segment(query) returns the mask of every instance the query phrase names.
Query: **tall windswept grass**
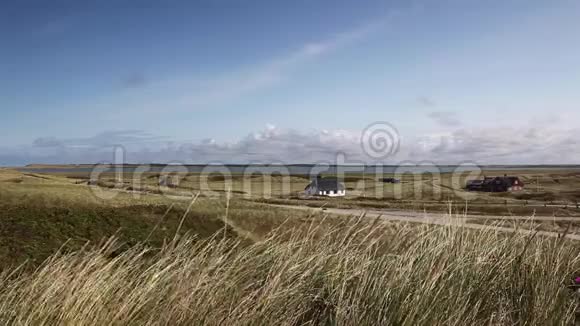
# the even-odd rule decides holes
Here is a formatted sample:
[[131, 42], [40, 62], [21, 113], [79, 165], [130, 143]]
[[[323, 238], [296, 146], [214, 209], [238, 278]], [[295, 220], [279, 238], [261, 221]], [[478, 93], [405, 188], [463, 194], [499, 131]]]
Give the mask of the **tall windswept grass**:
[[580, 268], [578, 244], [564, 240], [516, 234], [503, 234], [492, 231], [471, 231], [455, 227], [417, 226], [368, 221], [362, 218], [329, 226], [323, 223], [292, 230], [278, 228], [265, 240], [245, 246], [233, 240], [222, 239], [222, 232], [203, 242], [189, 235], [156, 250], [140, 245], [118, 254], [113, 239], [102, 246], [67, 254], [55, 254], [33, 273], [5, 273], [0, 280], [0, 324], [7, 325], [372, 325], [549, 325], [573, 324], [577, 305], [575, 297], [566, 287], [572, 274]]

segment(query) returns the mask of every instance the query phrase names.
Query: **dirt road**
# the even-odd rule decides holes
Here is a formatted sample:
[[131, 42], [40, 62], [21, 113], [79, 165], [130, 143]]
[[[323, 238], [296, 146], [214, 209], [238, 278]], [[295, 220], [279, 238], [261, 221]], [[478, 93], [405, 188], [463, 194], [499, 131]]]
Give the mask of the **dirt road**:
[[[491, 229], [501, 232], [518, 232], [524, 234], [532, 234], [537, 232], [538, 235], [553, 237], [561, 237], [562, 235], [556, 232], [542, 231], [538, 231], [526, 229], [518, 229], [506, 227], [478, 224], [473, 221], [475, 219], [489, 219], [531, 221], [576, 221], [580, 222], [580, 218], [576, 217], [527, 217], [521, 216], [517, 217], [466, 215], [462, 215], [454, 216], [447, 214], [393, 210], [374, 210], [352, 209], [326, 208], [316, 208], [304, 206], [286, 205], [278, 205], [268, 204], [271, 206], [288, 209], [304, 210], [334, 215], [347, 216], [359, 216], [363, 214], [370, 218], [379, 218], [389, 221], [397, 221], [441, 225], [451, 225], [480, 230]], [[565, 237], [569, 239], [580, 240], [580, 235], [574, 234], [567, 234]]]

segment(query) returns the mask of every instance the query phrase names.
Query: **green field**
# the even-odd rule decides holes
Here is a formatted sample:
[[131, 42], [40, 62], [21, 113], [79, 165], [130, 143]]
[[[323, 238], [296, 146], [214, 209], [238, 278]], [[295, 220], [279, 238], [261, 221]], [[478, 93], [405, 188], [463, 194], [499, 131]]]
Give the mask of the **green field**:
[[[373, 176], [358, 174], [345, 174], [344, 181], [348, 196], [344, 198], [304, 198], [303, 191], [310, 181], [308, 176], [301, 175], [289, 176], [253, 174], [249, 175], [235, 174], [228, 178], [218, 174], [178, 173], [173, 175], [179, 180], [177, 188], [163, 188], [159, 186], [160, 174], [148, 172], [138, 176], [128, 173], [119, 178], [113, 173], [103, 173], [99, 178], [99, 186], [106, 188], [147, 193], [189, 196], [198, 192], [208, 196], [223, 196], [229, 191], [234, 197], [263, 202], [316, 206], [363, 208], [377, 208], [443, 212], [447, 211], [450, 201], [455, 206], [472, 213], [490, 215], [580, 216], [580, 169], [559, 169], [507, 171], [483, 171], [478, 174], [465, 173], [456, 175], [451, 173], [433, 174], [402, 174], [400, 184], [391, 184], [380, 182], [380, 178], [395, 177], [391, 174]], [[469, 192], [464, 189], [467, 180], [487, 176], [501, 176], [505, 174], [517, 176], [526, 184], [524, 191], [509, 193], [495, 193]], [[91, 176], [85, 172], [75, 172], [61, 167], [63, 172], [54, 174], [79, 184], [85, 184]]]
[[[0, 262], [3, 267], [16, 265], [25, 262], [34, 266], [40, 263], [67, 242], [64, 249], [68, 251], [80, 248], [88, 241], [94, 245], [115, 234], [127, 247], [145, 240], [152, 245], [161, 246], [163, 241], [173, 237], [193, 196], [168, 198], [157, 193], [142, 193], [136, 194], [124, 191], [117, 191], [112, 199], [99, 199], [88, 185], [68, 177], [48, 175], [37, 175], [17, 172], [12, 170], [0, 170]], [[204, 197], [200, 196], [195, 203], [195, 209], [191, 209], [184, 220], [179, 234], [192, 233], [201, 238], [213, 236], [216, 232], [226, 230], [227, 237], [259, 238], [283, 222], [291, 216], [297, 218], [287, 223], [300, 219], [303, 213], [279, 209], [265, 209], [262, 205], [234, 197], [228, 203], [225, 198]], [[224, 223], [227, 205], [228, 225]]]

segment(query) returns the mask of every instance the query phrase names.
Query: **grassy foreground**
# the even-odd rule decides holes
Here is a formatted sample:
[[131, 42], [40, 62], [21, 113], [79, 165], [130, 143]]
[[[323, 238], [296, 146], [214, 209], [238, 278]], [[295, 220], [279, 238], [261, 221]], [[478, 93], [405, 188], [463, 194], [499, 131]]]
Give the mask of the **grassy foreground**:
[[117, 246], [114, 240], [103, 246], [54, 255], [33, 272], [5, 271], [0, 278], [0, 324], [29, 325], [281, 325], [367, 325], [378, 324], [401, 325], [552, 325], [573, 324], [578, 305], [574, 296], [566, 287], [572, 274], [580, 269], [579, 245], [565, 240], [482, 231], [474, 232], [452, 227], [431, 227], [345, 219], [340, 222], [318, 222], [299, 228], [278, 227], [265, 239], [246, 246], [217, 232], [214, 237], [200, 241], [188, 234], [157, 249], [138, 244], [118, 255], [111, 255]]
[[[142, 244], [158, 248], [177, 233], [181, 235], [189, 231], [199, 239], [208, 238], [217, 232], [224, 233], [229, 237], [240, 239], [244, 244], [262, 238], [280, 223], [288, 219], [299, 225], [308, 213], [271, 209], [247, 201], [233, 200], [227, 204], [224, 199], [200, 198], [182, 221], [191, 199], [174, 200], [155, 194], [142, 195], [138, 197], [122, 192], [111, 200], [101, 200], [94, 196], [88, 186], [75, 184], [66, 178], [27, 176], [17, 172], [0, 170], [0, 271], [24, 264], [27, 270], [34, 269], [56, 251], [70, 252], [78, 250], [88, 243], [97, 244], [114, 235], [123, 246], [118, 251], [124, 250], [132, 246]], [[222, 219], [228, 213], [228, 225]]]
[[[574, 324], [579, 303], [567, 286], [580, 270], [580, 243], [567, 240], [483, 231], [472, 231], [455, 227], [440, 227], [321, 215], [270, 207], [246, 201], [199, 198], [190, 210], [188, 201], [173, 200], [154, 194], [144, 194], [138, 198], [122, 192], [112, 200], [102, 201], [92, 195], [89, 187], [63, 177], [30, 175], [0, 170], [0, 325], [375, 325], [463, 325], [468, 324], [509, 325], [551, 325]], [[102, 238], [117, 237], [103, 244]]]

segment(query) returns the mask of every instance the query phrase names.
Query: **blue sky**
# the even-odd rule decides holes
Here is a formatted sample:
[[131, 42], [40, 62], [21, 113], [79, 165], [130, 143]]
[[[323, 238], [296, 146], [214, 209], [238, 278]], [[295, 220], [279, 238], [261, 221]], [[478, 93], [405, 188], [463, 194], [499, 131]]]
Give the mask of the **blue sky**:
[[113, 146], [124, 146], [129, 161], [238, 162], [270, 162], [305, 163], [333, 159], [334, 153], [343, 152], [355, 161], [376, 162], [361, 150], [360, 135], [367, 125], [384, 120], [396, 128], [401, 150], [379, 162], [426, 161], [455, 164], [469, 159], [481, 163], [580, 163], [580, 156], [574, 152], [580, 142], [578, 134], [580, 86], [580, 2], [571, 0], [553, 1], [364, 1], [216, 1], [63, 1], [10, 1], [0, 5], [0, 166], [34, 163], [90, 163], [110, 159]]

